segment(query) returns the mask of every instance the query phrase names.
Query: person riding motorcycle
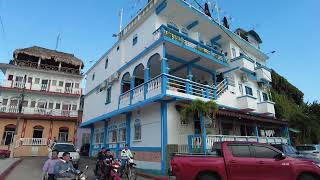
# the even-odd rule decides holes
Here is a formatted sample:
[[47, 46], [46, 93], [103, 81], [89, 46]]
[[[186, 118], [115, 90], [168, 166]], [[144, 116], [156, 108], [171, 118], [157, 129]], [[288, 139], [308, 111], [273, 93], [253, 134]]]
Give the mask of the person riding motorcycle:
[[102, 148], [102, 149], [98, 154], [98, 159], [96, 164], [95, 175], [96, 176], [100, 179], [109, 179], [110, 175], [112, 160], [113, 160], [113, 156], [110, 151], [110, 149], [108, 149]]
[[63, 155], [63, 159], [56, 163], [54, 169], [54, 173], [57, 180], [60, 180], [74, 178], [74, 174], [76, 171], [76, 169], [75, 169], [70, 161], [70, 153], [68, 152], [64, 152]]
[[125, 166], [127, 163], [129, 158], [133, 158], [133, 156], [129, 148], [128, 149], [128, 144], [126, 144], [124, 148], [121, 152], [121, 174], [120, 176], [121, 178], [124, 172]]

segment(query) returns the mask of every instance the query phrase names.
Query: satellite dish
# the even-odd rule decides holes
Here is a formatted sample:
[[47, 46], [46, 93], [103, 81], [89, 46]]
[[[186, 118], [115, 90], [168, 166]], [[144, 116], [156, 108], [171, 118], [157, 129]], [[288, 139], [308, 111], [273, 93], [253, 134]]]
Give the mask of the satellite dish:
[[230, 28], [229, 25], [227, 18], [224, 16], [223, 20], [223, 24], [228, 30]]
[[211, 13], [210, 12], [208, 3], [205, 3], [205, 7], [204, 12], [207, 16], [211, 17]]

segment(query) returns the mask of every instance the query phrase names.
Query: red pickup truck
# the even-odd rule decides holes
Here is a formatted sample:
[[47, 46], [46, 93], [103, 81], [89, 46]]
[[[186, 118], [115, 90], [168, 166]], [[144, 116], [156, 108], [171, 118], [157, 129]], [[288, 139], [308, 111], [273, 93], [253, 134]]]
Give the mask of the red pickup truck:
[[212, 150], [206, 154], [174, 154], [171, 159], [169, 173], [169, 179], [184, 180], [320, 180], [320, 164], [317, 164], [311, 161], [298, 159], [287, 157], [280, 151], [270, 145], [264, 144], [245, 142], [223, 142], [214, 144]]

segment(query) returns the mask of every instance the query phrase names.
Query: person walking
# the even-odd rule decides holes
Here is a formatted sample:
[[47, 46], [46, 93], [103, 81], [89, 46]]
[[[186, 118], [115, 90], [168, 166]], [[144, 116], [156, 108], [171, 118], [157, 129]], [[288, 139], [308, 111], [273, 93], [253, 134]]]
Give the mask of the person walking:
[[58, 157], [58, 153], [60, 153], [56, 150], [54, 150], [52, 151], [52, 155], [51, 159], [48, 159], [44, 164], [43, 169], [42, 167], [43, 173], [43, 177], [40, 179], [44, 180], [42, 179], [49, 180], [55, 180], [54, 169], [55, 166], [58, 161], [60, 161]]

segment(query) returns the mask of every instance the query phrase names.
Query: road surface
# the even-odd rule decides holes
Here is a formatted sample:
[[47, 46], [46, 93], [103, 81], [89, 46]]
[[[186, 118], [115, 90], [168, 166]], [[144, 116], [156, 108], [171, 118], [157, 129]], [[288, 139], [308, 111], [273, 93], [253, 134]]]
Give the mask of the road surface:
[[[6, 179], [7, 180], [20, 180], [18, 179], [25, 180], [40, 180], [41, 174], [41, 170], [44, 163], [47, 158], [45, 157], [27, 157], [22, 159], [24, 160], [16, 167], [13, 170]], [[86, 159], [81, 160], [85, 162], [81, 163], [80, 169], [83, 169], [82, 165], [83, 166], [87, 165], [89, 166], [89, 170], [87, 172], [88, 180], [94, 180], [93, 170], [94, 166], [92, 163], [93, 161]], [[151, 179], [141, 178], [143, 177], [138, 177], [139, 180], [149, 180]]]

